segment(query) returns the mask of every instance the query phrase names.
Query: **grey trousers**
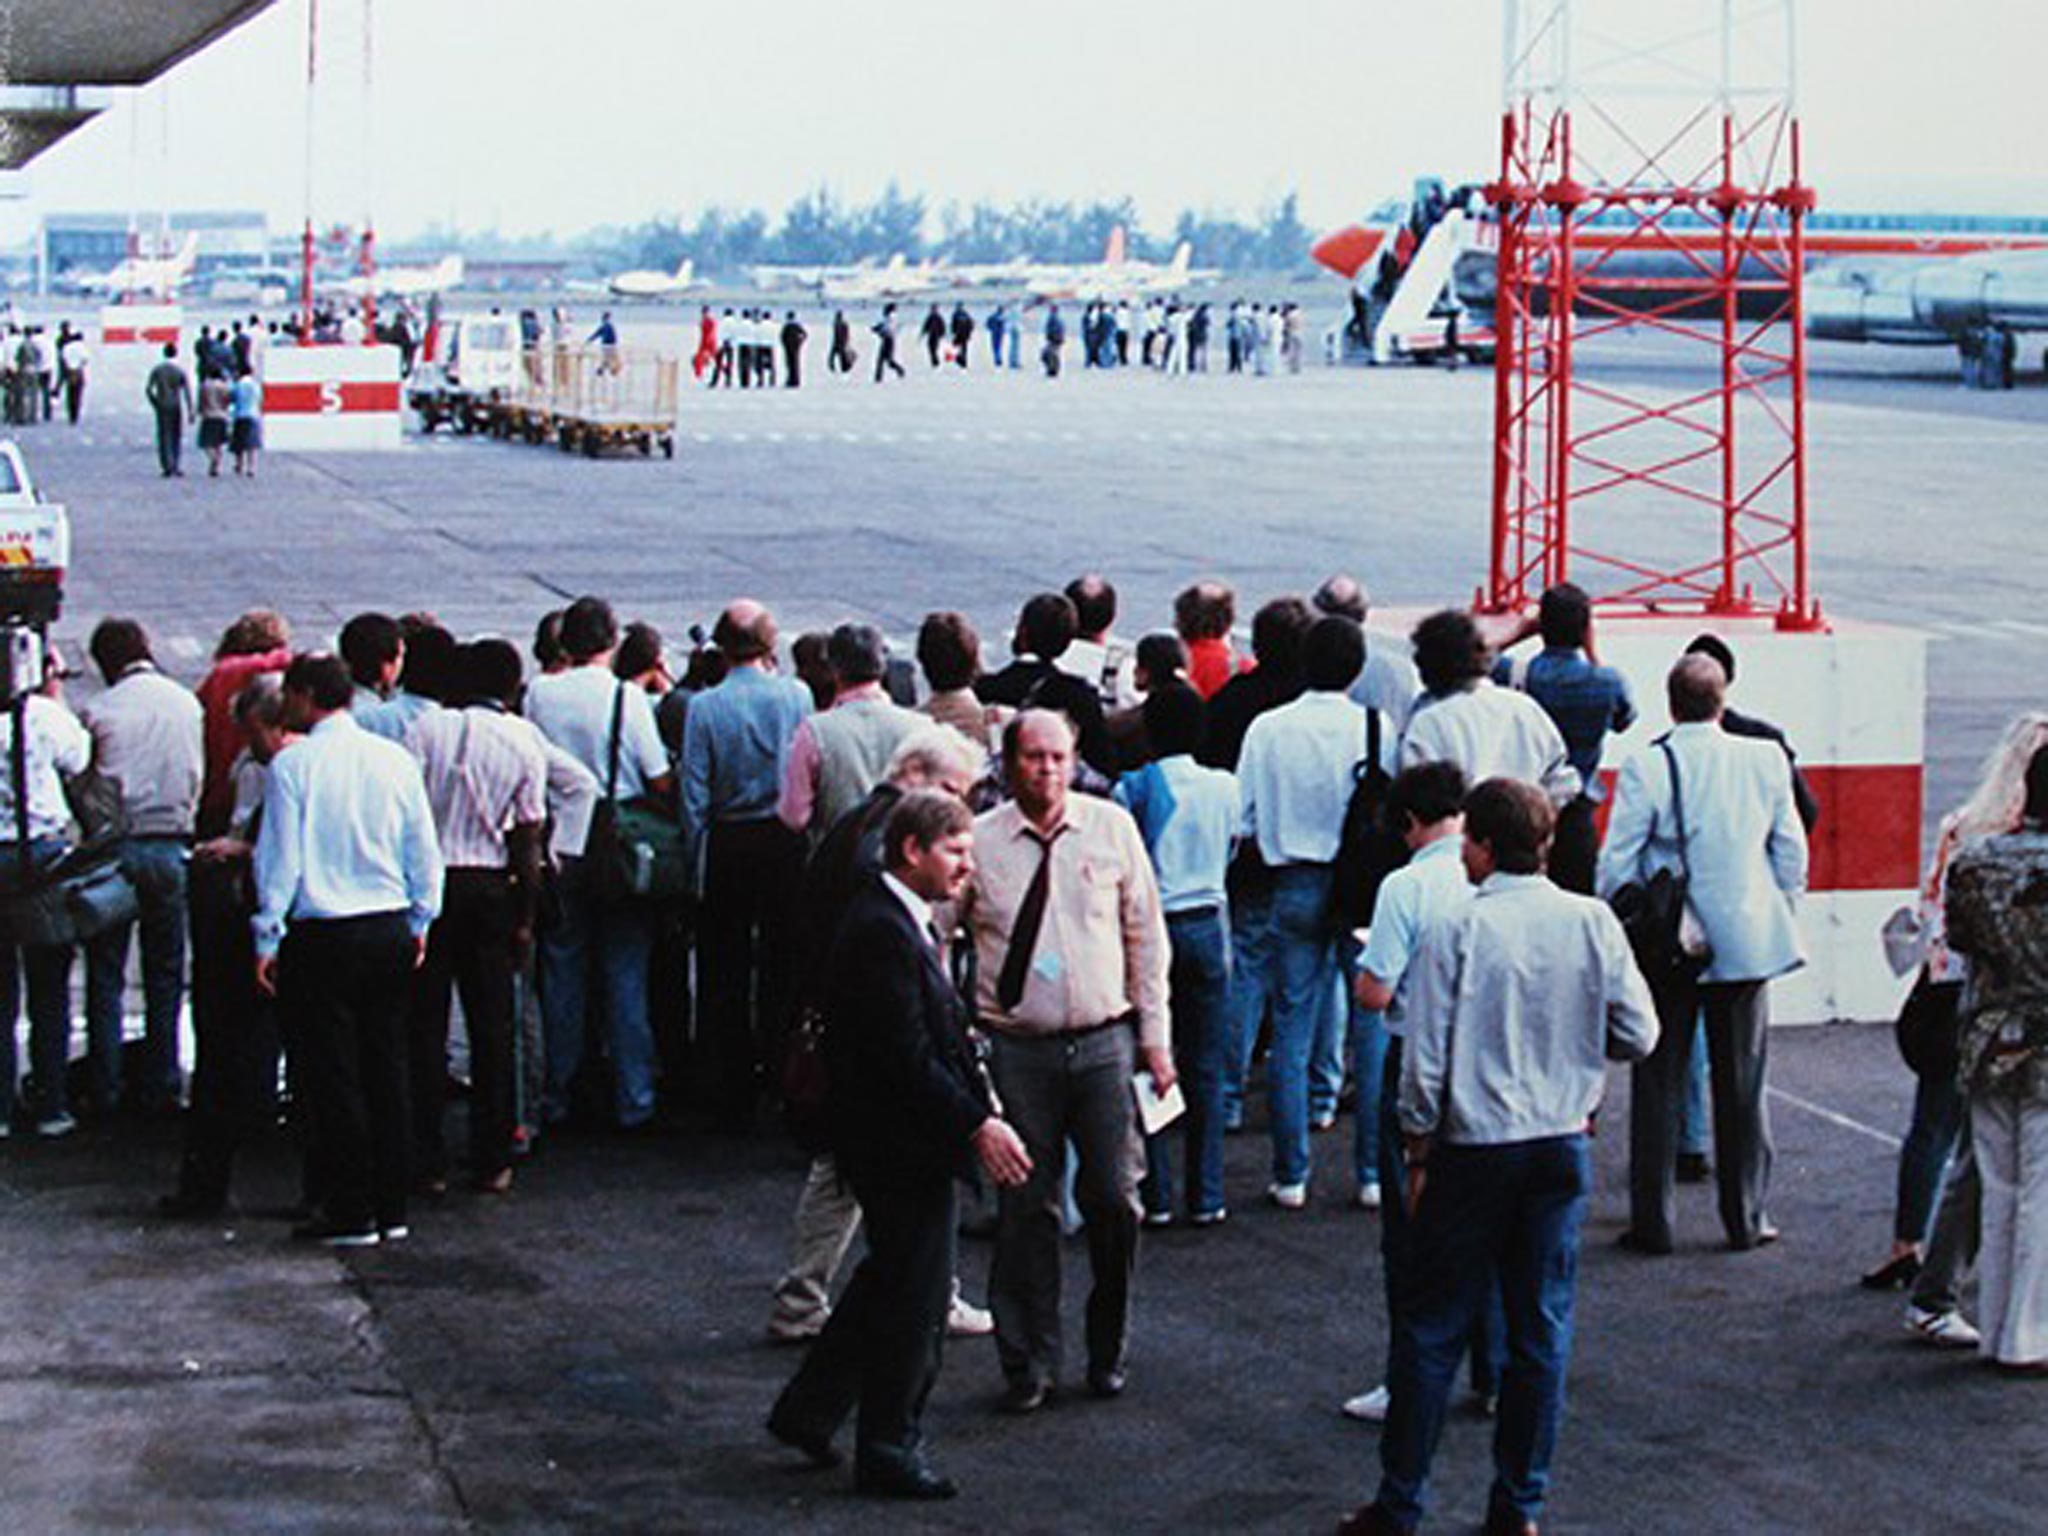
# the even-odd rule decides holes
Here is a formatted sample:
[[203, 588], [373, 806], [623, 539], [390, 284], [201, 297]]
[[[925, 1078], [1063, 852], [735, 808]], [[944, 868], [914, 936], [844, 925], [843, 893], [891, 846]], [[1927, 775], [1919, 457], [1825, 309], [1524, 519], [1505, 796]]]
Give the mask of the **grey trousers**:
[[1088, 1369], [1093, 1375], [1123, 1368], [1141, 1208], [1137, 1191], [1144, 1160], [1132, 1087], [1136, 1042], [1131, 1028], [1115, 1026], [1073, 1035], [993, 1037], [992, 1075], [1007, 1118], [1026, 1144], [1034, 1167], [1025, 1185], [1001, 1190], [990, 1289], [999, 1356], [1006, 1378], [1054, 1383], [1058, 1378], [1061, 1356], [1061, 1188], [1065, 1144], [1071, 1139], [1077, 1155], [1076, 1199], [1084, 1219], [1093, 1283], [1086, 1310]]
[[1703, 1015], [1711, 1077], [1715, 1167], [1721, 1220], [1731, 1247], [1753, 1248], [1766, 1221], [1764, 1206], [1773, 1154], [1764, 1095], [1768, 1028], [1766, 982], [1682, 984], [1661, 989], [1657, 1001], [1661, 1035], [1653, 1054], [1632, 1069], [1630, 1144], [1631, 1231], [1647, 1249], [1668, 1249], [1672, 1243], [1677, 1145], [1695, 1028]]
[[775, 1288], [775, 1306], [771, 1326], [797, 1327], [822, 1323], [829, 1311], [832, 1279], [843, 1260], [859, 1227], [862, 1211], [850, 1186], [841, 1180], [834, 1157], [827, 1153], [813, 1159], [792, 1223], [790, 1264]]

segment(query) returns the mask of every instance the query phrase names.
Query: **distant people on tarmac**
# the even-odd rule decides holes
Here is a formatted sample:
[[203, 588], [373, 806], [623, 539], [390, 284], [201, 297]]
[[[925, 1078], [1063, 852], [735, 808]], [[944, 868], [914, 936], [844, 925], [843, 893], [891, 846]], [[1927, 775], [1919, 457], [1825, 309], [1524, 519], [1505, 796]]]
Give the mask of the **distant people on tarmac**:
[[166, 478], [182, 476], [180, 461], [184, 418], [194, 405], [190, 379], [177, 361], [177, 346], [175, 342], [163, 345], [161, 359], [149, 374], [145, 386], [145, 396], [154, 413], [160, 471]]
[[784, 359], [784, 380], [786, 388], [795, 389], [800, 387], [802, 350], [808, 335], [807, 330], [799, 323], [795, 310], [789, 310], [780, 329], [779, 339]]
[[905, 371], [896, 357], [897, 330], [896, 306], [892, 303], [884, 305], [880, 316], [870, 329], [877, 338], [877, 352], [873, 378], [876, 383], [881, 382], [885, 372], [892, 369], [898, 378], [905, 377]]
[[926, 347], [931, 367], [936, 370], [942, 363], [941, 350], [947, 337], [947, 324], [937, 304], [932, 304], [920, 327], [920, 332]]

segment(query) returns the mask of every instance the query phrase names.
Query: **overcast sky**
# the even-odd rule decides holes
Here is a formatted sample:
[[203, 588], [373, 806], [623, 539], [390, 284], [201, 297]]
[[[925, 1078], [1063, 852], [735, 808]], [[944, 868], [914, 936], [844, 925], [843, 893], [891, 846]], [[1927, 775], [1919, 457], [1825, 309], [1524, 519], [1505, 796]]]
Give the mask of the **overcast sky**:
[[[1311, 226], [1344, 223], [1421, 172], [1484, 177], [1495, 169], [1502, 47], [1500, 0], [938, 0], [574, 0], [375, 0], [375, 88], [364, 109], [360, 0], [322, 0], [324, 50], [313, 176], [316, 219], [354, 223], [368, 205], [387, 239], [438, 221], [524, 232], [692, 214], [709, 203], [779, 209], [819, 184], [849, 198], [869, 197], [891, 178], [934, 202], [1136, 196], [1146, 225], [1163, 229], [1183, 206], [1249, 215], [1293, 189]], [[1798, 23], [1808, 175], [1829, 207], [2048, 212], [2048, 163], [2041, 154], [2041, 66], [2048, 53], [2048, 5], [2041, 0], [1805, 0]], [[263, 207], [280, 228], [296, 228], [305, 207], [305, 0], [281, 0], [269, 11], [122, 104], [35, 163], [30, 202], [10, 210], [14, 232], [41, 210]], [[1632, 0], [1631, 11], [1718, 18], [1721, 0]]]

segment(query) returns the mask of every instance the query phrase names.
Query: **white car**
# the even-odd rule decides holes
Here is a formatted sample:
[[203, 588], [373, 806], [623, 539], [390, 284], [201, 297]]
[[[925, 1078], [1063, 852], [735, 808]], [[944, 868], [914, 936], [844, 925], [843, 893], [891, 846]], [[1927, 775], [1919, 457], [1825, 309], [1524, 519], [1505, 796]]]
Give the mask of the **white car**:
[[14, 440], [0, 440], [0, 506], [24, 506], [36, 504], [40, 499], [24, 457]]

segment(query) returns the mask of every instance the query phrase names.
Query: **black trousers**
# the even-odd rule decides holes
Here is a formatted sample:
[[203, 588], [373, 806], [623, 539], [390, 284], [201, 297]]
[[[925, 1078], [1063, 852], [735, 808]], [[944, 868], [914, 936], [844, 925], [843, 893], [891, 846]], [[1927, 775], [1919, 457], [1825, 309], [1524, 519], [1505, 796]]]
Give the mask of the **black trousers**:
[[508, 871], [459, 866], [446, 872], [442, 912], [430, 932], [426, 959], [412, 986], [409, 1027], [412, 1170], [415, 1180], [443, 1179], [449, 1167], [443, 1126], [451, 998], [459, 988], [471, 1057], [470, 1166], [477, 1178], [488, 1178], [510, 1166], [515, 1109], [514, 997], [516, 896]]
[[896, 358], [894, 337], [879, 337], [873, 381], [880, 382], [884, 375], [885, 370], [892, 370], [900, 377], [904, 376], [904, 370]]
[[1584, 895], [1593, 894], [1598, 851], [1598, 835], [1595, 823], [1596, 803], [1582, 794], [1560, 810], [1556, 821], [1548, 868], [1550, 878], [1562, 889]]
[[179, 472], [182, 443], [182, 413], [158, 411], [155, 417], [157, 451], [161, 472], [167, 476]]
[[290, 925], [278, 958], [280, 1001], [303, 1060], [302, 1082], [312, 1110], [315, 1174], [329, 1220], [339, 1226], [397, 1226], [405, 1221], [410, 1175], [408, 1082], [405, 1022], [414, 951], [405, 915], [390, 913], [335, 920], [301, 920]]
[[800, 345], [783, 344], [785, 383], [786, 387], [793, 389], [800, 386]]
[[703, 900], [699, 920], [699, 968], [703, 1036], [715, 1065], [716, 1116], [730, 1127], [749, 1124], [759, 1097], [763, 1065], [777, 1062], [790, 1017], [798, 955], [797, 896], [802, 872], [803, 840], [773, 817], [761, 820], [713, 825], [708, 832]]
[[939, 1371], [956, 1257], [956, 1186], [949, 1175], [910, 1182], [854, 1178], [850, 1180], [864, 1219], [867, 1251], [800, 1368], [782, 1392], [775, 1409], [777, 1420], [827, 1440], [857, 1404], [856, 1455], [861, 1464], [906, 1463], [921, 1449], [921, 1416]]
[[241, 1148], [274, 1124], [280, 1043], [275, 1005], [254, 986], [254, 945], [250, 927], [251, 905], [245, 894], [245, 866], [194, 860], [188, 874], [191, 974], [190, 994], [196, 1053], [183, 1141], [178, 1193], [195, 1202], [220, 1203], [228, 1196], [234, 1161]]

